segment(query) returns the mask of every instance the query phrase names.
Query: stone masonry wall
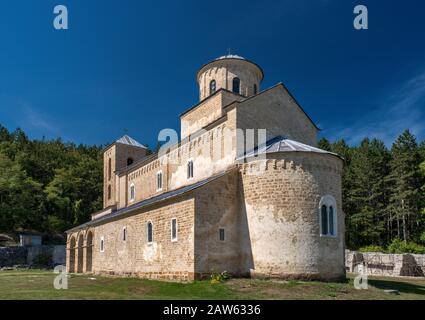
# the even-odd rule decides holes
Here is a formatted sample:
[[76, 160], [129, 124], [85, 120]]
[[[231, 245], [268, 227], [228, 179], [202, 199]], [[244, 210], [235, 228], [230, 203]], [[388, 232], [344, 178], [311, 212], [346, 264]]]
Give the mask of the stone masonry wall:
[[[241, 244], [244, 266], [255, 277], [304, 278], [333, 279], [345, 276], [344, 253], [344, 215], [342, 211], [341, 182], [342, 160], [331, 155], [300, 153], [275, 154], [273, 159], [252, 162], [242, 165], [240, 193], [242, 216], [246, 216], [246, 227], [241, 235], [245, 241]], [[321, 237], [319, 226], [319, 204], [321, 197], [331, 194], [337, 201], [337, 237]]]
[[[238, 214], [237, 188], [238, 184], [238, 173], [235, 169], [234, 171], [210, 183], [203, 188], [199, 189], [195, 192], [196, 205], [195, 224], [195, 272], [199, 275], [215, 272], [221, 272], [225, 271], [235, 274], [240, 274], [240, 251], [241, 251], [239, 238], [241, 230], [240, 220]], [[225, 234], [224, 241], [220, 241], [219, 232], [220, 228], [224, 228]]]
[[[154, 279], [171, 279], [190, 280], [194, 278], [194, 199], [188, 196], [184, 196], [143, 209], [133, 215], [90, 228], [94, 235], [92, 255], [93, 263], [93, 273], [98, 274], [129, 275]], [[171, 218], [177, 218], [178, 228], [178, 239], [175, 243], [171, 241]], [[85, 240], [87, 236], [87, 230], [69, 236], [68, 243], [68, 256], [71, 252], [70, 243], [79, 244], [71, 239], [78, 239], [80, 234], [84, 235]], [[153, 243], [147, 243], [147, 224], [149, 220], [153, 225]], [[100, 242], [102, 236], [104, 240], [104, 252], [100, 252]], [[123, 231], [126, 227], [127, 239], [123, 241]], [[77, 255], [73, 261], [77, 265], [79, 260]], [[85, 250], [82, 250], [84, 262], [86, 259]], [[79, 255], [79, 250], [75, 249], [72, 253]], [[83, 271], [87, 269], [83, 266]]]
[[318, 130], [299, 107], [282, 85], [278, 85], [265, 94], [259, 95], [240, 104], [237, 108], [237, 128], [245, 130], [248, 129], [267, 129], [267, 140], [278, 136], [284, 136], [290, 139], [313, 146], [317, 146], [317, 134]]

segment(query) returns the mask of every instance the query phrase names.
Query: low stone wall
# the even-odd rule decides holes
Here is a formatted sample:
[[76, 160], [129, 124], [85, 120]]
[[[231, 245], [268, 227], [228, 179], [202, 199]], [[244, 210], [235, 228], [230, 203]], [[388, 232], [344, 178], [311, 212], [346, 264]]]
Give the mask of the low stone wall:
[[25, 265], [27, 260], [27, 251], [25, 247], [0, 247], [0, 268], [5, 267], [11, 267], [15, 265]]
[[64, 245], [41, 245], [43, 246], [23, 247], [0, 247], [0, 268], [7, 267], [12, 267], [17, 265], [26, 266], [31, 266], [34, 264], [34, 260], [41, 254], [46, 255], [52, 255], [52, 265], [65, 265], [66, 259], [66, 249]]
[[41, 245], [43, 246], [39, 246], [27, 247], [27, 264], [32, 265], [35, 258], [40, 255], [43, 254], [43, 255], [50, 254], [52, 255], [52, 264], [55, 265], [65, 265], [66, 261], [66, 246], [64, 245]]
[[425, 277], [425, 255], [411, 254], [389, 254], [369, 252], [370, 253], [363, 253], [346, 250], [346, 271], [351, 272], [358, 273], [360, 268], [366, 271], [368, 275], [385, 276], [396, 277], [400, 276], [419, 277]]

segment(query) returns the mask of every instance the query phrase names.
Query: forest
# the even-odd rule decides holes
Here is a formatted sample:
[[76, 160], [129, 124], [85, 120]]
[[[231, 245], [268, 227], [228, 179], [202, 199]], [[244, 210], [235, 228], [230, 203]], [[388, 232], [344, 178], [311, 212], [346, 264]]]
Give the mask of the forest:
[[[37, 231], [43, 234], [46, 242], [64, 242], [64, 231], [89, 220], [91, 214], [102, 208], [102, 187], [103, 167], [102, 146], [77, 145], [57, 139], [53, 140], [31, 140], [20, 128], [10, 132], [0, 124], [0, 232], [12, 234], [22, 231]], [[352, 250], [425, 253], [425, 141], [419, 143], [409, 130], [405, 130], [393, 143], [390, 149], [381, 140], [365, 138], [358, 146], [350, 146], [343, 140], [331, 142], [323, 137], [319, 142], [319, 148], [339, 154], [345, 161], [345, 165], [342, 183], [343, 187], [343, 208], [346, 218], [346, 246]]]

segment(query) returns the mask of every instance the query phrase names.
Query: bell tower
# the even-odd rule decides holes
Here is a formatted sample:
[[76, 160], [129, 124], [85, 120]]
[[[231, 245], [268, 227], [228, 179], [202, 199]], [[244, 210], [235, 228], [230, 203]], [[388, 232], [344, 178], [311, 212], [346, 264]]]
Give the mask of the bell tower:
[[117, 170], [124, 169], [129, 166], [147, 156], [146, 155], [147, 148], [127, 135], [125, 135], [104, 149], [104, 199], [103, 203], [105, 208], [117, 205], [119, 194], [119, 184]]

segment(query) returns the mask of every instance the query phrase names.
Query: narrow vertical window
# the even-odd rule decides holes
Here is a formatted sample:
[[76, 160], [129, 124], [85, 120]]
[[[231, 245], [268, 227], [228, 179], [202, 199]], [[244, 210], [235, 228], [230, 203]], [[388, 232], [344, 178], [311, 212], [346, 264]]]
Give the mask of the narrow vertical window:
[[174, 217], [171, 221], [171, 241], [175, 242], [176, 240], [177, 242], [177, 219], [175, 218]]
[[161, 191], [162, 189], [162, 183], [163, 185], [162, 178], [162, 171], [159, 171], [156, 176], [157, 179], [156, 180], [157, 191]]
[[130, 189], [130, 201], [134, 201], [135, 199], [135, 188], [134, 184], [131, 184]]
[[258, 91], [257, 86], [257, 84], [254, 84], [254, 89], [253, 87], [254, 91], [253, 89], [254, 92], [254, 95], [256, 95]]
[[333, 206], [330, 206], [328, 210], [329, 212], [329, 218], [328, 216], [329, 224], [329, 234], [333, 236], [335, 235], [334, 228], [334, 211]]
[[324, 204], [321, 208], [321, 221], [322, 235], [327, 235], [328, 233], [328, 221], [327, 206], [325, 205]]
[[148, 243], [152, 243], [153, 241], [153, 227], [152, 222], [149, 221], [147, 224], [147, 241]]
[[112, 167], [111, 158], [109, 158], [108, 161], [108, 180], [111, 180], [112, 171]]
[[225, 241], [225, 230], [224, 228], [220, 228], [219, 231], [219, 240], [221, 241]]
[[233, 87], [232, 91], [235, 93], [240, 94], [240, 79], [236, 77], [236, 78], [233, 79], [233, 84], [232, 89]]
[[123, 241], [126, 241], [127, 239], [127, 232], [126, 227], [123, 228], [122, 237]]
[[216, 82], [215, 80], [211, 80], [210, 85], [210, 95], [214, 94], [216, 91]]
[[187, 178], [190, 179], [194, 177], [194, 170], [193, 161], [191, 160], [189, 160], [187, 164]]
[[320, 232], [321, 236], [332, 237], [337, 237], [337, 210], [336, 201], [333, 196], [328, 195], [323, 197], [320, 201], [319, 207], [320, 223]]
[[101, 237], [100, 240], [100, 252], [104, 252], [104, 237]]
[[107, 192], [107, 196], [109, 201], [111, 198], [111, 185], [108, 185]]

